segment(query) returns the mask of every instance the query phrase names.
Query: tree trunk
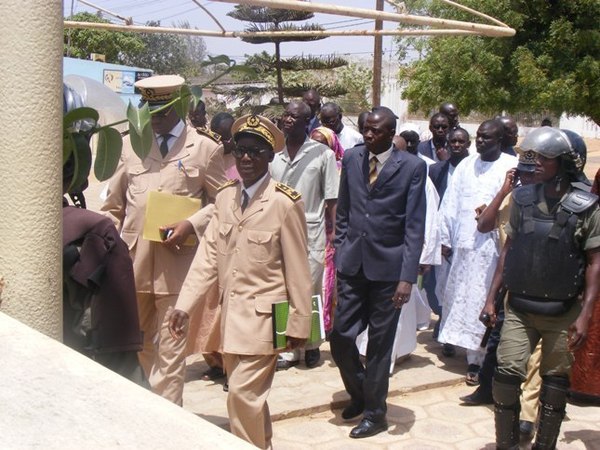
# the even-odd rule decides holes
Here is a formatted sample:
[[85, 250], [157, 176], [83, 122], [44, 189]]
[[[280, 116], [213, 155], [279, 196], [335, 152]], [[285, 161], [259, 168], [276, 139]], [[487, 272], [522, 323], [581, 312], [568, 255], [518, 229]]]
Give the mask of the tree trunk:
[[284, 100], [283, 93], [283, 82], [281, 66], [280, 47], [280, 42], [276, 41], [275, 44], [276, 69], [277, 73], [277, 89], [279, 104], [283, 105]]

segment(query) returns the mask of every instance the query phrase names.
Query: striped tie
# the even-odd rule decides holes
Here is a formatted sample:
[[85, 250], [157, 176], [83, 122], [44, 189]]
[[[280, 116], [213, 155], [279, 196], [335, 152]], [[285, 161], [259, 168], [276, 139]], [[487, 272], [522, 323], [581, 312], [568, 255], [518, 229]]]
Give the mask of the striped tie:
[[376, 156], [374, 156], [370, 158], [369, 165], [369, 182], [370, 186], [373, 186], [377, 178], [377, 166], [378, 160]]

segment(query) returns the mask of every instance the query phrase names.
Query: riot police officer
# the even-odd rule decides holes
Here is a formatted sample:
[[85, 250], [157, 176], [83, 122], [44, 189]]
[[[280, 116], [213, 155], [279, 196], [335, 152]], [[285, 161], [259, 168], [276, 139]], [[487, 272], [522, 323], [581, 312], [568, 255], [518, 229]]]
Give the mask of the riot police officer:
[[[495, 406], [496, 444], [499, 449], [519, 449], [519, 387], [526, 375], [528, 358], [540, 339], [542, 343], [540, 410], [534, 449], [554, 449], [565, 412], [570, 369], [573, 361], [573, 351], [580, 347], [586, 338], [588, 324], [600, 286], [600, 213], [595, 195], [574, 187], [573, 182], [588, 182], [582, 170], [585, 163], [585, 144], [577, 134], [566, 130], [544, 127], [530, 132], [520, 146], [523, 151], [531, 150], [537, 153], [536, 166], [537, 184], [514, 189], [509, 222], [506, 227], [508, 237], [501, 256], [504, 263], [503, 282], [509, 293], [504, 326], [498, 350], [498, 367], [494, 376], [493, 395]], [[494, 306], [486, 303], [484, 311], [493, 316]]]

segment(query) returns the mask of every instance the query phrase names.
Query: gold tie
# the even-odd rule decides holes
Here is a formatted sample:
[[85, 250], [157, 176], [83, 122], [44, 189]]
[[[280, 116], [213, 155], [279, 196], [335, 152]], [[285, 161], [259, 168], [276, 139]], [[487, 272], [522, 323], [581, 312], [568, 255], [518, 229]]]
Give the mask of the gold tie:
[[374, 156], [370, 158], [369, 165], [369, 184], [372, 186], [375, 182], [377, 178], [377, 166], [378, 160], [376, 156]]

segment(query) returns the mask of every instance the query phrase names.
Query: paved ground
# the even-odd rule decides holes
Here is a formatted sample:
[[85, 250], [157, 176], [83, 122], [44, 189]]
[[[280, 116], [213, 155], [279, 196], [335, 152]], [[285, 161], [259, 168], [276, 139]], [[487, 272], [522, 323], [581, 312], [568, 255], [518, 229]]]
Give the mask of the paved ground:
[[[276, 374], [269, 404], [274, 423], [274, 446], [275, 450], [328, 449], [457, 449], [463, 450], [494, 449], [494, 433], [493, 410], [490, 406], [475, 407], [461, 406], [458, 397], [472, 392], [473, 388], [463, 384], [466, 365], [464, 352], [459, 351], [454, 358], [441, 357], [441, 346], [432, 340], [430, 331], [419, 332], [417, 349], [407, 360], [397, 362], [390, 384], [388, 419], [390, 427], [387, 432], [371, 438], [359, 440], [349, 439], [348, 434], [356, 422], [344, 423], [340, 417], [341, 409], [349, 399], [343, 389], [338, 370], [332, 363], [327, 342], [322, 347], [322, 365], [309, 371], [302, 363], [298, 366]], [[227, 429], [228, 423], [225, 404], [226, 395], [220, 383], [198, 381], [200, 373], [207, 367], [200, 356], [189, 357], [190, 364], [184, 395], [184, 407], [211, 422]], [[600, 408], [568, 405], [568, 419], [563, 423], [558, 449], [600, 450]]]
[[[440, 346], [432, 340], [430, 331], [419, 332], [417, 349], [409, 359], [398, 363], [391, 378], [388, 416], [390, 430], [375, 437], [356, 441], [347, 437], [352, 425], [341, 422], [340, 411], [347, 399], [337, 369], [331, 361], [328, 344], [322, 346], [322, 365], [309, 371], [302, 365], [276, 374], [269, 402], [274, 424], [274, 448], [283, 450], [318, 449], [452, 449], [469, 450], [494, 448], [493, 410], [489, 407], [461, 407], [458, 397], [474, 390], [463, 383], [466, 366], [464, 353], [459, 351], [454, 358], [442, 358]], [[190, 363], [184, 395], [184, 408], [221, 427], [228, 428], [228, 422], [225, 403], [226, 397], [221, 384], [199, 381], [200, 373], [207, 368], [200, 355], [188, 358]], [[600, 408], [568, 405], [568, 417], [562, 426], [558, 450], [576, 449], [600, 450]], [[600, 166], [600, 140], [588, 140], [588, 159], [585, 172], [591, 179]], [[92, 179], [86, 195], [90, 209], [97, 210], [101, 203], [98, 196], [103, 186]]]

